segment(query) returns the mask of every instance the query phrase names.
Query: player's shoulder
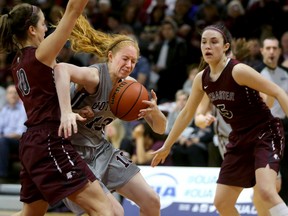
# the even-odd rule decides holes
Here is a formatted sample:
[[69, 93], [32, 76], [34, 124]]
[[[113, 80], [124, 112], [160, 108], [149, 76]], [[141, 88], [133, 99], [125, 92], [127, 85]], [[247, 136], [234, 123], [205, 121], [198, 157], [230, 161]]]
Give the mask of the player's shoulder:
[[239, 62], [233, 66], [233, 69], [232, 67], [233, 72], [236, 71], [255, 71], [255, 69], [248, 65], [244, 63], [240, 62]]

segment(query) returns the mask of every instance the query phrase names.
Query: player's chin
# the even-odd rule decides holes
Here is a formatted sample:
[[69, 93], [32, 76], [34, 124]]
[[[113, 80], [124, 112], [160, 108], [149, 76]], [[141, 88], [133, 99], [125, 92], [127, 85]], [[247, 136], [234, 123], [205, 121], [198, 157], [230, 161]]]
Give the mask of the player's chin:
[[204, 55], [203, 58], [205, 62], [209, 64], [209, 62], [210, 64], [213, 60], [211, 55]]
[[120, 75], [122, 79], [124, 79], [128, 77], [132, 72], [133, 71], [121, 70]]

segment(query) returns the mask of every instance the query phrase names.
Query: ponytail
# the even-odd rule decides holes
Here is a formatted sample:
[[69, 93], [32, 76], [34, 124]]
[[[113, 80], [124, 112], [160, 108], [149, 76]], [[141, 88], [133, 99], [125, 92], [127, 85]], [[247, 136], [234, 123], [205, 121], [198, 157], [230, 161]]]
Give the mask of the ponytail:
[[138, 53], [139, 58], [140, 52], [138, 44], [136, 40], [126, 35], [116, 34], [108, 34], [94, 29], [82, 14], [77, 20], [75, 25], [69, 38], [71, 45], [72, 50], [76, 52], [84, 52], [88, 53], [95, 54], [100, 58], [107, 58], [109, 51], [115, 52], [123, 45], [129, 44], [133, 45], [136, 49]]

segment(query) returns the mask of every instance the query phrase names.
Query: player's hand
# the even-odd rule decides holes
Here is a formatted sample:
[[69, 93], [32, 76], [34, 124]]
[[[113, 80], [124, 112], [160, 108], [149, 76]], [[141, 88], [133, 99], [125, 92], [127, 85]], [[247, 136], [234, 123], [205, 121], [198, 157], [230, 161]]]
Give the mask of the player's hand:
[[197, 114], [195, 118], [195, 122], [196, 126], [202, 129], [203, 129], [209, 126], [215, 121], [216, 121], [216, 117], [210, 114], [202, 115], [204, 114]]
[[154, 154], [155, 155], [152, 160], [151, 165], [153, 167], [157, 166], [160, 162], [162, 165], [165, 161], [165, 160], [169, 154], [170, 152], [170, 148], [166, 148], [164, 144], [161, 148], [156, 151], [155, 151], [150, 154]]
[[145, 109], [141, 109], [139, 112], [138, 119], [144, 118], [145, 117], [150, 114], [154, 115], [152, 114], [154, 113], [158, 113], [159, 111], [157, 104], [157, 98], [156, 94], [152, 89], [151, 91], [151, 98], [150, 102], [149, 100], [143, 100], [143, 103], [147, 104], [149, 106]]
[[60, 136], [64, 135], [65, 138], [67, 138], [71, 136], [73, 130], [73, 133], [77, 133], [78, 131], [77, 124], [77, 120], [81, 121], [85, 121], [86, 119], [79, 115], [79, 114], [71, 112], [71, 113], [66, 114], [61, 116], [61, 122], [58, 131], [58, 136]]
[[86, 106], [77, 111], [81, 117], [82, 116], [84, 118], [90, 118], [94, 117], [94, 113], [91, 107], [90, 106]]
[[215, 120], [216, 122], [216, 117], [210, 114], [206, 114], [205, 117], [207, 118], [205, 120], [206, 126], [210, 126]]

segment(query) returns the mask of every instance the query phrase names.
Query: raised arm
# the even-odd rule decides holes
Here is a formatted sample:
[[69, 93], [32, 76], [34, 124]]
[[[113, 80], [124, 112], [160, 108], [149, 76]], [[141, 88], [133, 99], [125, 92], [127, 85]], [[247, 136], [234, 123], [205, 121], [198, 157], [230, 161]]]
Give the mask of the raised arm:
[[53, 68], [56, 63], [55, 60], [60, 51], [63, 47], [71, 33], [77, 19], [83, 11], [85, 7], [88, 2], [88, 0], [69, 0], [69, 1], [66, 8], [62, 18], [61, 19], [54, 32], [49, 35], [44, 41], [42, 41], [38, 48], [36, 52], [36, 58], [43, 63]]

